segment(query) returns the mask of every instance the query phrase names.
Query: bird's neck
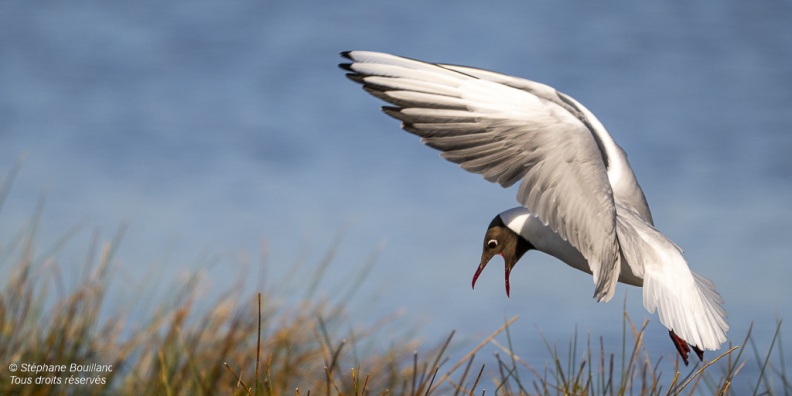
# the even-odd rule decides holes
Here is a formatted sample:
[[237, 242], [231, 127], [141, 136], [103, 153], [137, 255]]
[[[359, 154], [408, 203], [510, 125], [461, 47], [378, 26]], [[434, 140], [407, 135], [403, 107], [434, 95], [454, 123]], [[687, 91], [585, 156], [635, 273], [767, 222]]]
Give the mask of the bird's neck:
[[546, 225], [524, 207], [520, 206], [505, 211], [499, 214], [505, 225], [510, 229], [532, 244], [536, 249], [559, 259], [572, 267], [588, 273], [591, 273], [588, 263], [578, 250], [572, 246], [569, 242], [561, 238], [559, 234]]

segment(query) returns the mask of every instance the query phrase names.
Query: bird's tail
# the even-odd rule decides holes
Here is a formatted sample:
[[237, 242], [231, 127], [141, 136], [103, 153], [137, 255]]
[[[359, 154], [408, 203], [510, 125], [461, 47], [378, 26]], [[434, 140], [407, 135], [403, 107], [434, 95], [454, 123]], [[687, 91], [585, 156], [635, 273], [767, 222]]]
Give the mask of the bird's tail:
[[730, 328], [726, 320], [727, 315], [722, 306], [723, 300], [712, 281], [692, 272], [689, 268], [680, 248], [649, 224], [644, 221], [632, 210], [620, 208], [617, 211], [617, 232], [625, 259], [635, 275], [643, 278], [643, 300], [645, 308], [651, 313], [657, 311], [662, 324], [693, 346], [706, 350], [717, 350], [726, 340], [726, 332]]

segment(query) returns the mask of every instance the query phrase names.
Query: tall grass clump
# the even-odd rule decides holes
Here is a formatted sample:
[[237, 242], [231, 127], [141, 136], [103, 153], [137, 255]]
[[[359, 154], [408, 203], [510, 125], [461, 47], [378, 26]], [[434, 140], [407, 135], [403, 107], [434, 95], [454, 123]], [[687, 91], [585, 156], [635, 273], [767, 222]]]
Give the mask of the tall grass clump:
[[[128, 307], [106, 306], [115, 265], [113, 257], [122, 234], [102, 243], [94, 236], [85, 263], [78, 265], [82, 274], [73, 287], [64, 286], [64, 273], [71, 273], [54, 251], [52, 255], [35, 251], [35, 225], [15, 242], [2, 245], [2, 270], [7, 274], [0, 295], [0, 360], [4, 365], [0, 394], [39, 395], [53, 394], [216, 395], [248, 394], [237, 378], [258, 386], [255, 394], [291, 394], [299, 387], [322, 395], [329, 385], [347, 393], [363, 383], [358, 376], [368, 377], [368, 389], [395, 389], [403, 383], [407, 366], [418, 346], [413, 340], [399, 340], [379, 348], [364, 349], [367, 344], [378, 345], [379, 330], [390, 325], [387, 317], [367, 327], [350, 324], [344, 307], [319, 299], [285, 306], [284, 299], [265, 290], [246, 296], [240, 282], [209, 302], [200, 300], [200, 277], [191, 277], [170, 293], [149, 312], [133, 322], [127, 317]], [[90, 374], [102, 377], [97, 385], [63, 385], [70, 373], [32, 373], [5, 369], [10, 363], [55, 365], [92, 364], [111, 365], [112, 371]], [[45, 376], [59, 379], [61, 383], [37, 384], [36, 379]], [[341, 368], [359, 367], [353, 379], [348, 373], [340, 374]], [[134, 288], [141, 295], [154, 292], [141, 286]], [[132, 303], [141, 296], [127, 296]]]
[[[157, 294], [142, 283], [127, 297], [117, 286], [117, 251], [123, 239], [124, 228], [105, 241], [97, 232], [89, 240], [83, 258], [65, 257], [63, 246], [78, 243], [77, 232], [69, 232], [49, 248], [39, 249], [38, 232], [42, 211], [40, 205], [26, 225], [8, 240], [0, 241], [0, 395], [310, 395], [677, 395], [738, 395], [743, 393], [792, 395], [783, 355], [780, 320], [769, 347], [763, 351], [749, 331], [741, 345], [729, 348], [714, 360], [685, 369], [674, 357], [651, 356], [644, 343], [645, 322], [638, 326], [624, 313], [622, 344], [615, 347], [589, 334], [580, 338], [576, 331], [560, 348], [557, 341], [543, 335], [547, 364], [538, 368], [526, 363], [522, 353], [512, 342], [513, 317], [472, 348], [456, 343], [450, 330], [449, 336], [426, 346], [407, 336], [394, 340], [388, 330], [405, 326], [393, 314], [373, 319], [366, 325], [353, 323], [344, 303], [349, 298], [329, 299], [315, 296], [314, 289], [335, 257], [336, 241], [319, 264], [255, 291], [246, 291], [244, 279], [250, 277], [242, 265], [237, 283], [211, 298], [201, 293], [203, 281], [199, 275], [189, 276], [142, 314], [129, 314], [140, 296]], [[112, 369], [87, 373], [32, 373], [10, 367], [27, 363], [54, 365], [105, 365]], [[102, 380], [96, 384], [65, 384], [68, 378]], [[0, 185], [0, 209], [8, 187], [8, 183]], [[755, 377], [739, 378], [748, 368], [757, 373]], [[43, 376], [50, 382], [32, 383]], [[339, 296], [349, 295], [346, 289], [337, 291]]]

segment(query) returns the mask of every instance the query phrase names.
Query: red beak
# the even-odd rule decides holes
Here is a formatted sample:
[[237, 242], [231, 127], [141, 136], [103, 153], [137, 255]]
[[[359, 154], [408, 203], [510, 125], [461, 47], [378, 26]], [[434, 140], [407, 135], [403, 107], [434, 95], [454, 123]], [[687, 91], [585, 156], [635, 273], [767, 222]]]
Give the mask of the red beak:
[[484, 265], [480, 265], [476, 271], [473, 278], [472, 283], [472, 288], [475, 288], [475, 285], [477, 280], [484, 268], [486, 264]]
[[[507, 297], [510, 297], [510, 285], [509, 281], [510, 273], [510, 269], [507, 264], [505, 267], [505, 286]], [[473, 278], [472, 283], [472, 287], [475, 288], [475, 285], [478, 278], [487, 264], [487, 262], [482, 262], [476, 271]], [[499, 255], [503, 256], [500, 252]]]
[[508, 265], [506, 265], [505, 268], [505, 288], [507, 296], [508, 299], [510, 296], [510, 285], [509, 281], [510, 273], [510, 269]]

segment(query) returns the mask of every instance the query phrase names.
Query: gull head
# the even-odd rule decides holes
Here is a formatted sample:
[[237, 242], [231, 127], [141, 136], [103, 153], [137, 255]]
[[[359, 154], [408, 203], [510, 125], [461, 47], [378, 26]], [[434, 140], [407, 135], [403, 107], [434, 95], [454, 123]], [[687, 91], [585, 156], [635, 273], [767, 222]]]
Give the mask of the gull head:
[[499, 214], [491, 222], [484, 237], [482, 254], [480, 264], [473, 278], [472, 284], [473, 288], [479, 276], [485, 267], [495, 255], [499, 255], [504, 258], [505, 266], [505, 287], [508, 298], [510, 292], [509, 277], [512, 269], [523, 255], [529, 250], [534, 249], [532, 244], [507, 226]]

